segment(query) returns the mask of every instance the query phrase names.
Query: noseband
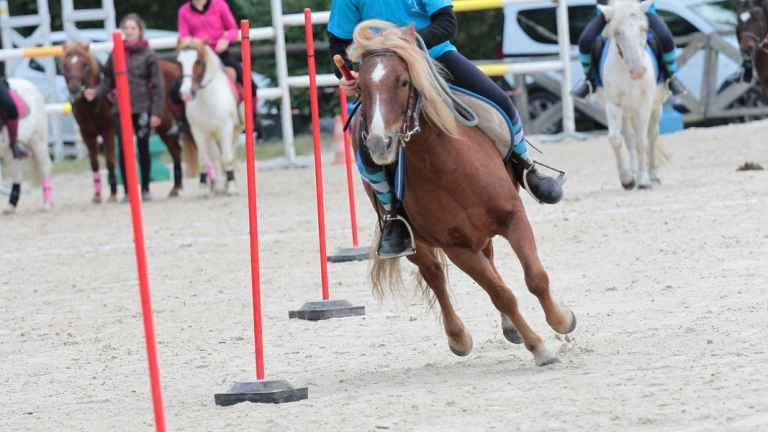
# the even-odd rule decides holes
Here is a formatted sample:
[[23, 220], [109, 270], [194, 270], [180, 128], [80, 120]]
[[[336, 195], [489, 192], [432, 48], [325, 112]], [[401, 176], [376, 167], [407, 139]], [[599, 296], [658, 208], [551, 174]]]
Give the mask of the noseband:
[[202, 82], [205, 76], [207, 69], [207, 63], [204, 57], [201, 56], [200, 51], [194, 48], [190, 48], [198, 51], [198, 57], [199, 59], [195, 62], [200, 61], [202, 64], [202, 72], [197, 79], [194, 74], [194, 64], [193, 67], [193, 74], [183, 74], [182, 77], [191, 79], [193, 83], [197, 84], [197, 87], [192, 86], [191, 93], [194, 99], [197, 90], [206, 88], [212, 82], [215, 77], [215, 74], [205, 83]]
[[[420, 133], [419, 116], [420, 116], [423, 94], [414, 87], [412, 80], [409, 83], [409, 92], [408, 103], [404, 112], [406, 116], [401, 131], [398, 135], [397, 139], [403, 147], [410, 140], [412, 135]], [[368, 58], [372, 57], [389, 56], [396, 56], [401, 58], [395, 51], [388, 49], [378, 49], [369, 51], [362, 55], [363, 62]], [[364, 143], [368, 141], [367, 123], [364, 114], [361, 112], [361, 133]]]

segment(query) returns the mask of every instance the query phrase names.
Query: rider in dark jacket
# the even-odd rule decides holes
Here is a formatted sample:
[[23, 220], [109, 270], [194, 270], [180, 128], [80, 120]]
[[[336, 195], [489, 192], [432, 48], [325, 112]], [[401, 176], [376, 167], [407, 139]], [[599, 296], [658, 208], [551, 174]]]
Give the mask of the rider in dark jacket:
[[15, 102], [10, 94], [8, 82], [4, 79], [0, 79], [0, 117], [4, 122], [8, 130], [9, 144], [14, 158], [19, 159], [23, 159], [31, 154], [30, 150], [22, 143], [18, 141], [18, 130], [19, 114]]

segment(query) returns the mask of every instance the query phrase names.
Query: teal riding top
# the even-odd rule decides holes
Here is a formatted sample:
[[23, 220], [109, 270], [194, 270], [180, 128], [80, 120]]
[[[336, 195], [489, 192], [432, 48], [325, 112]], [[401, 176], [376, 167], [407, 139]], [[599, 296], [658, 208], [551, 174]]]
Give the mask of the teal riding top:
[[[363, 21], [371, 19], [380, 19], [404, 27], [414, 22], [416, 30], [420, 29], [430, 24], [430, 15], [442, 8], [452, 6], [452, 0], [333, 0], [331, 7], [331, 14], [327, 30], [342, 39], [352, 39], [355, 27]], [[434, 59], [448, 51], [456, 51], [456, 49], [450, 42], [446, 41], [429, 49], [430, 56]]]

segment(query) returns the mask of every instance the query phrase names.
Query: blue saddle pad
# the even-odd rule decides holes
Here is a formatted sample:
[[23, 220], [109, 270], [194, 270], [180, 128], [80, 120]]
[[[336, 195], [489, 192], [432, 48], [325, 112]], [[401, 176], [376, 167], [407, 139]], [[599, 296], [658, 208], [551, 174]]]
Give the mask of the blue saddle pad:
[[[604, 42], [603, 48], [600, 54], [600, 58], [598, 71], [598, 75], [596, 76], [595, 85], [598, 87], [603, 87], [603, 79], [604, 65], [607, 57], [607, 53], [612, 41], [601, 36], [598, 39]], [[648, 41], [646, 44], [646, 50], [650, 55], [654, 68], [654, 72], [657, 79], [657, 84], [661, 84], [664, 80], [660, 72], [659, 65], [657, 57], [649, 41], [654, 36], [649, 33], [648, 37]]]

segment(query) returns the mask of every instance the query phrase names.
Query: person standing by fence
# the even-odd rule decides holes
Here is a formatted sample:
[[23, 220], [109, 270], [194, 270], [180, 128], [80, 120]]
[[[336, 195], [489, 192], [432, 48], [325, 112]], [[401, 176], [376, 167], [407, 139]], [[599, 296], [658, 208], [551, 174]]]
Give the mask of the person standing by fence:
[[[125, 36], [124, 45], [126, 56], [127, 70], [130, 92], [132, 120], [138, 148], [141, 176], [141, 192], [143, 201], [151, 200], [149, 189], [151, 165], [151, 158], [149, 150], [149, 140], [151, 129], [160, 125], [164, 106], [165, 84], [163, 76], [160, 70], [157, 56], [143, 37], [145, 26], [144, 21], [136, 14], [129, 14], [121, 21], [120, 26]], [[88, 101], [112, 93], [115, 87], [113, 55], [110, 55], [103, 69], [104, 78], [96, 88], [89, 88], [84, 91], [84, 96]], [[118, 106], [115, 102], [113, 109], [115, 129], [121, 150], [119, 160], [125, 191], [124, 203], [128, 201], [128, 193], [123, 146], [133, 143], [123, 143]]]

